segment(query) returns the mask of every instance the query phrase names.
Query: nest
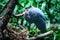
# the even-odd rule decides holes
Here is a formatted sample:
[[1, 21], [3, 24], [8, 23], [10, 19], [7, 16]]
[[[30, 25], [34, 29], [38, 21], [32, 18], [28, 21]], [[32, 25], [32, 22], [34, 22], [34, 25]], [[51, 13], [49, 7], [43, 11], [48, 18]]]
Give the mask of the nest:
[[[25, 40], [26, 39], [29, 33], [29, 31], [27, 30], [27, 28], [24, 28], [20, 25], [20, 27], [17, 28], [13, 27], [11, 24], [9, 24], [7, 26], [8, 31], [6, 30], [3, 31], [5, 33], [5, 35], [8, 34], [9, 37], [15, 40]], [[21, 27], [21, 28], [20, 28]], [[22, 28], [22, 29], [21, 29]]]

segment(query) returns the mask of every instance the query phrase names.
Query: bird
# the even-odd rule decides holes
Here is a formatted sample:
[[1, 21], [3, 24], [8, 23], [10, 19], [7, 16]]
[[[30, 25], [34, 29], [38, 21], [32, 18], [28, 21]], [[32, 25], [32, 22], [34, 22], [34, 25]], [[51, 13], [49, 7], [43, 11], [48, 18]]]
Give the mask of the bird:
[[40, 33], [45, 33], [46, 31], [46, 18], [43, 12], [41, 12], [43, 11], [36, 7], [29, 7], [31, 8], [26, 8], [26, 10], [24, 16], [25, 20], [30, 23], [32, 24], [33, 22], [35, 24], [37, 28], [42, 32]]

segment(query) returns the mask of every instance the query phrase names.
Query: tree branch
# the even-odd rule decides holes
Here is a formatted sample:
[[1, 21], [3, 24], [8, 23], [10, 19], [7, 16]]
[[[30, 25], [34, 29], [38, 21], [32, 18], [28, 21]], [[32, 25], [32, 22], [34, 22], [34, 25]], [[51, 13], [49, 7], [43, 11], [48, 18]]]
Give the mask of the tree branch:
[[8, 22], [12, 14], [13, 10], [14, 9], [17, 2], [17, 0], [10, 0], [10, 2], [7, 7], [7, 11], [3, 17], [2, 19], [3, 25], [2, 23], [1, 29], [4, 30], [6, 25], [7, 25]]
[[11, 0], [9, 0], [0, 12], [0, 15], [7, 6], [10, 1]]
[[[16, 5], [18, 0], [10, 0], [9, 4], [7, 6], [7, 11], [3, 17], [2, 16], [2, 21], [3, 23], [0, 27], [1, 30], [0, 31], [1, 35], [3, 35], [3, 30], [6, 29], [7, 29], [6, 26], [9, 21], [10, 18], [15, 7], [15, 5]], [[3, 40], [4, 36], [2, 36], [2, 40]], [[0, 35], [0, 37], [1, 37], [1, 36]]]
[[53, 30], [50, 31], [43, 34], [41, 34], [36, 37], [26, 38], [26, 40], [34, 40], [38, 38], [42, 38], [53, 33]]
[[22, 16], [26, 13], [24, 12], [16, 15], [12, 14], [12, 16], [17, 18], [18, 17]]

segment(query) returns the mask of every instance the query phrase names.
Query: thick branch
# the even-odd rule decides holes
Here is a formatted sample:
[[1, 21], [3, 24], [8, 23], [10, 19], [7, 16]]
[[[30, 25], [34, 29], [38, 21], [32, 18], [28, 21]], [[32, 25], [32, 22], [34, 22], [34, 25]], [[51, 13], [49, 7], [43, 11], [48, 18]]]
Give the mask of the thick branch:
[[0, 12], [0, 15], [7, 6], [10, 1], [11, 0], [9, 0]]
[[1, 29], [4, 30], [5, 29], [8, 22], [12, 14], [13, 10], [14, 9], [17, 2], [17, 0], [10, 0], [10, 2], [7, 7], [7, 11], [3, 17], [2, 20], [3, 24], [1, 25]]
[[7, 11], [3, 17], [2, 16], [2, 21], [3, 23], [0, 27], [0, 35], [3, 35], [1, 36], [3, 37], [0, 36], [1, 38], [0, 39], [3, 40], [4, 40], [3, 31], [5, 29], [7, 29], [6, 26], [9, 21], [10, 18], [15, 7], [15, 5], [16, 5], [18, 0], [10, 0], [10, 2], [7, 6]]
[[53, 30], [50, 31], [43, 34], [41, 34], [36, 37], [26, 38], [26, 40], [34, 40], [38, 38], [42, 38], [53, 33]]

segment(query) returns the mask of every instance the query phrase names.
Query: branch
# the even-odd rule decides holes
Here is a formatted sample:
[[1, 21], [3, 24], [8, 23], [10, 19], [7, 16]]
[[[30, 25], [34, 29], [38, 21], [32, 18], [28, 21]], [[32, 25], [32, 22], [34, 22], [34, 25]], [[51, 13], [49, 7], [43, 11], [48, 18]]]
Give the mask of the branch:
[[50, 24], [51, 27], [54, 27], [59, 28], [60, 26], [60, 24]]
[[12, 14], [12, 16], [17, 18], [18, 17], [22, 16], [26, 13], [24, 12], [16, 15]]
[[4, 30], [5, 29], [8, 22], [11, 16], [16, 4], [17, 4], [17, 0], [10, 0], [10, 2], [7, 6], [7, 11], [3, 17], [2, 20], [3, 24], [1, 25], [1, 29]]
[[9, 0], [0, 12], [0, 15], [7, 6], [10, 1], [11, 0]]
[[50, 31], [43, 34], [41, 34], [36, 37], [26, 38], [26, 40], [34, 40], [38, 38], [42, 38], [53, 33], [53, 30]]
[[2, 36], [3, 37], [0, 36], [2, 39], [3, 40], [4, 39], [3, 30], [6, 29], [7, 29], [6, 26], [9, 21], [10, 18], [15, 7], [15, 5], [16, 5], [18, 0], [10, 0], [9, 4], [7, 6], [7, 10], [5, 14], [2, 18], [2, 22], [4, 23], [0, 26], [0, 32]]

